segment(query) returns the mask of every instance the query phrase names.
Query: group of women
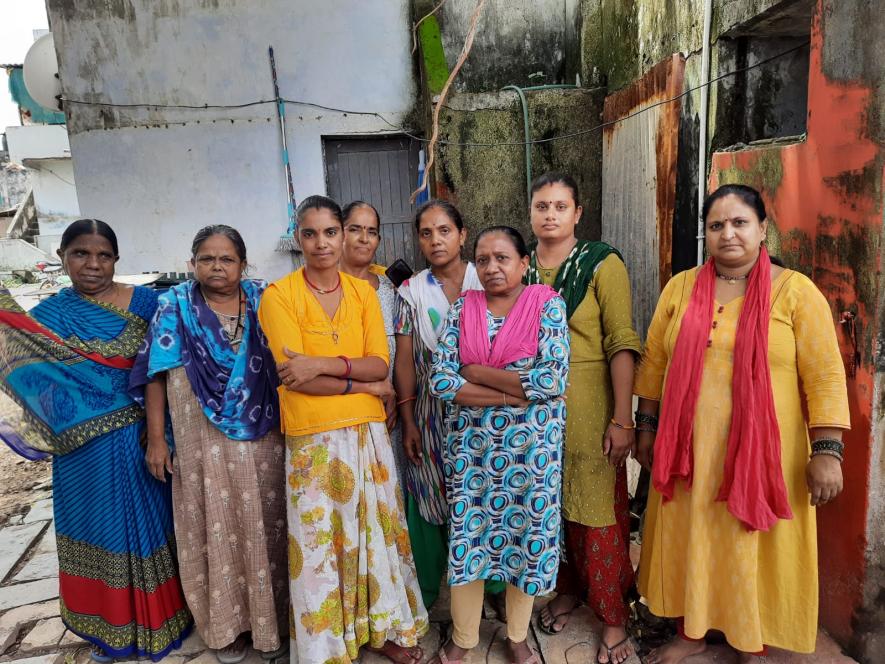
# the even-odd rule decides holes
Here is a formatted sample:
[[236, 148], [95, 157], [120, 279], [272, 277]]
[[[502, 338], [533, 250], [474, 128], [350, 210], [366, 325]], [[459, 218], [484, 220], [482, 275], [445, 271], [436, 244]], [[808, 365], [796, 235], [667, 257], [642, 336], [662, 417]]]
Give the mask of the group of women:
[[615, 247], [575, 238], [582, 211], [577, 186], [570, 176], [550, 173], [533, 182], [531, 211], [532, 245], [508, 225], [484, 228], [473, 242], [473, 263], [462, 260], [468, 232], [455, 206], [430, 200], [415, 215], [416, 237], [429, 266], [395, 287], [374, 260], [382, 229], [378, 212], [364, 201], [341, 208], [326, 196], [309, 196], [296, 211], [304, 266], [271, 285], [247, 277], [246, 248], [237, 230], [220, 224], [199, 230], [192, 245], [193, 279], [161, 293], [114, 282], [117, 238], [104, 222], [83, 219], [67, 227], [59, 251], [73, 285], [25, 314], [8, 295], [0, 296], [0, 380], [21, 411], [19, 426], [0, 425], [0, 438], [29, 459], [52, 454], [63, 621], [92, 644], [95, 661], [142, 656], [157, 660], [180, 645], [193, 625], [223, 664], [241, 662], [251, 645], [268, 660], [290, 653], [299, 664], [346, 664], [368, 648], [399, 664], [425, 662], [419, 643], [444, 574], [451, 589], [452, 634], [430, 662], [457, 664], [478, 644], [484, 594], [492, 595], [505, 612], [510, 660], [518, 664], [540, 663], [526, 641], [535, 597], [556, 592], [537, 616], [540, 629], [558, 634], [579, 602], [587, 602], [603, 624], [596, 662], [622, 662], [635, 651], [627, 632], [626, 593], [633, 587], [625, 461], [632, 454], [653, 474], [637, 586], [654, 614], [678, 619], [679, 635], [648, 656], [653, 663], [673, 664], [704, 650], [707, 631], [720, 631], [746, 662], [771, 646], [812, 653], [818, 616], [814, 506], [833, 500], [841, 490], [842, 431], [849, 426], [845, 379], [829, 306], [810, 279], [776, 264], [765, 251], [766, 213], [759, 194], [746, 186], [724, 186], [709, 196], [703, 209], [708, 263], [674, 276], [662, 294], [643, 348], [633, 326], [628, 270]]

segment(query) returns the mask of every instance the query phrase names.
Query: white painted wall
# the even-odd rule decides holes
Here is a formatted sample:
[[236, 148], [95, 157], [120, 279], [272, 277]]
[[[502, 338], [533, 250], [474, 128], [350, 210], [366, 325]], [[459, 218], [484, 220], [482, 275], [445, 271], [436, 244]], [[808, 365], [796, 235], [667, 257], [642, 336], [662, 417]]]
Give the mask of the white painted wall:
[[7, 128], [7, 138], [10, 160], [28, 168], [30, 182], [34, 192], [34, 198], [41, 235], [60, 235], [69, 223], [79, 217], [79, 206], [67, 130], [64, 125], [48, 125], [37, 124]]
[[[273, 97], [266, 47], [275, 46], [281, 96], [346, 109], [382, 112], [393, 124], [402, 124], [415, 99], [408, 0], [327, 0], [319, 2], [224, 0], [196, 3], [158, 3], [154, 0], [96, 3], [96, 7], [72, 10], [70, 1], [48, 0], [64, 93], [68, 98], [110, 101], [117, 103], [234, 104]], [[273, 103], [236, 110], [107, 109], [71, 104], [69, 128], [81, 213], [106, 220], [119, 233], [122, 271], [184, 270], [194, 232], [208, 223], [228, 223], [243, 233], [257, 275], [275, 279], [291, 269], [291, 257], [273, 250], [286, 225], [286, 193], [278, 127]], [[305, 106], [288, 105], [288, 135], [297, 199], [326, 190], [321, 136], [386, 132], [392, 128], [377, 117], [337, 113]]]

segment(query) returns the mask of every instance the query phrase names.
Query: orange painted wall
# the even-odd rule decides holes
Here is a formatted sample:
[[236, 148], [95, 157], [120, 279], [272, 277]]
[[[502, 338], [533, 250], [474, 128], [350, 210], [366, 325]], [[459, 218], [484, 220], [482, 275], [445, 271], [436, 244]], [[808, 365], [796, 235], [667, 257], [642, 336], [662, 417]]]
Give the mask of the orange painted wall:
[[[870, 469], [871, 421], [873, 402], [873, 346], [877, 330], [877, 280], [881, 259], [879, 243], [882, 221], [883, 148], [869, 137], [868, 122], [874, 100], [870, 87], [859, 81], [851, 82], [828, 80], [823, 68], [824, 35], [819, 5], [813, 22], [809, 79], [807, 140], [800, 144], [713, 154], [710, 182], [711, 190], [727, 182], [743, 182], [761, 189], [780, 238], [780, 253], [789, 266], [809, 273], [832, 305], [834, 325], [843, 311], [853, 311], [857, 316], [860, 362], [848, 383], [853, 430], [846, 434], [845, 491], [836, 501], [818, 510], [822, 624], [845, 645], [852, 637], [852, 620], [862, 601]], [[840, 325], [839, 336], [846, 364], [853, 365], [854, 347], [844, 325]]]

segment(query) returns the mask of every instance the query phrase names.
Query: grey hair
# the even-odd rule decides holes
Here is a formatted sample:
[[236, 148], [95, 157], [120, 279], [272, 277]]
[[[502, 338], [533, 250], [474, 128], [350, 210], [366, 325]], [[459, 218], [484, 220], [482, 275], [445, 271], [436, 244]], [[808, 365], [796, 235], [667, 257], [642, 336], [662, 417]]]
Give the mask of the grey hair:
[[192, 244], [192, 257], [195, 258], [202, 244], [210, 237], [214, 235], [222, 235], [229, 239], [235, 247], [237, 254], [241, 261], [247, 261], [246, 247], [241, 235], [236, 229], [230, 226], [222, 224], [215, 224], [203, 227], [195, 234]]

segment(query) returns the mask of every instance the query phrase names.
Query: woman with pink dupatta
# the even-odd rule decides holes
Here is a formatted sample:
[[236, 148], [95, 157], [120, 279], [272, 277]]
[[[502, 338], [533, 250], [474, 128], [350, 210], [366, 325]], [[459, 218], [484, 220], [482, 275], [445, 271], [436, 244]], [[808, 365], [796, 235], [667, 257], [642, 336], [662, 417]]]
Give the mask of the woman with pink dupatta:
[[451, 306], [434, 360], [430, 388], [433, 395], [450, 403], [444, 462], [450, 528], [448, 574], [454, 632], [433, 662], [457, 664], [478, 644], [485, 580], [506, 581], [507, 635], [512, 663], [534, 664], [540, 661], [526, 642], [534, 597], [554, 590], [560, 555], [560, 498], [562, 445], [565, 422], [565, 393], [569, 360], [569, 336], [565, 302], [555, 291], [544, 285], [525, 286], [522, 282], [530, 260], [524, 240], [514, 228], [498, 225], [480, 232], [475, 249], [475, 263], [484, 291], [468, 291]]
[[663, 290], [651, 326], [634, 390], [639, 397], [637, 458], [652, 469], [653, 490], [649, 495], [640, 565], [639, 588], [653, 614], [678, 619], [679, 637], [650, 653], [648, 664], [676, 664], [704, 651], [707, 631], [720, 630], [743, 662], [753, 662], [769, 646], [808, 654], [815, 651], [818, 617], [817, 542], [815, 508], [835, 500], [842, 489], [842, 431], [850, 426], [845, 376], [830, 306], [810, 278], [772, 263], [763, 244], [768, 230], [765, 207], [758, 191], [744, 185], [725, 185], [709, 196], [703, 207], [708, 263], [674, 276]]

